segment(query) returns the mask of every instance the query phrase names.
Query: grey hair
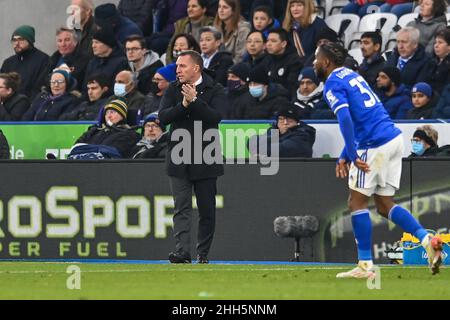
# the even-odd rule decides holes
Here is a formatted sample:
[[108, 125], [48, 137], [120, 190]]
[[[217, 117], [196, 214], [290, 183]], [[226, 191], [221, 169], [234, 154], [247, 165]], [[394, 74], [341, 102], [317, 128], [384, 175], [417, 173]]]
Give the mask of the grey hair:
[[66, 32], [71, 34], [76, 43], [79, 43], [79, 36], [77, 32], [73, 29], [70, 29], [66, 27], [61, 27], [56, 30], [56, 36], [59, 36], [61, 33]]
[[416, 44], [418, 44], [420, 40], [420, 31], [416, 28], [409, 26], [407, 26], [398, 31], [398, 33], [408, 33], [410, 41]]
[[207, 32], [211, 32], [213, 35], [216, 41], [221, 40], [222, 40], [222, 34], [217, 28], [210, 26], [205, 26], [207, 27], [202, 27], [199, 31], [200, 36], [203, 33]]

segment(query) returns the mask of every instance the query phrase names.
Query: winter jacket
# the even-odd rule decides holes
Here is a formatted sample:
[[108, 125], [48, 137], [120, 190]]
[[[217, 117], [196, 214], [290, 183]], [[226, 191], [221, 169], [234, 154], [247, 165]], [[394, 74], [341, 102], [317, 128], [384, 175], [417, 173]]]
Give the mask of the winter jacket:
[[[280, 28], [281, 26], [279, 20], [274, 18], [272, 24], [268, 26], [262, 31], [265, 38], [267, 39], [269, 34], [271, 30]], [[255, 29], [252, 24], [252, 31], [255, 30]]]
[[321, 18], [315, 15], [311, 24], [305, 28], [299, 25], [295, 24], [292, 28], [290, 34], [290, 42], [294, 45], [294, 37], [293, 33], [296, 32], [299, 36], [301, 43], [303, 49], [306, 57], [314, 54], [316, 49], [316, 34], [322, 29], [327, 28], [325, 21]]
[[392, 96], [387, 96], [383, 94], [378, 94], [384, 106], [390, 117], [394, 120], [407, 119], [408, 112], [414, 108], [411, 97], [410, 91], [402, 83], [397, 89]]
[[267, 94], [262, 100], [254, 98], [254, 103], [246, 109], [245, 119], [258, 120], [265, 120], [273, 119], [275, 113], [278, 111], [280, 106], [285, 105], [289, 103], [289, 95], [286, 89], [279, 84], [271, 83], [268, 87]]
[[432, 59], [428, 60], [425, 66], [419, 76], [416, 82], [425, 82], [429, 84], [434, 90], [440, 94], [442, 93], [444, 87], [448, 84], [450, 84], [450, 54], [441, 61], [435, 55]]
[[[242, 62], [246, 49], [246, 39], [250, 31], [251, 27], [249, 22], [242, 20], [238, 23], [238, 28], [229, 36], [227, 41], [224, 42], [224, 46], [225, 50], [231, 52], [234, 64]], [[223, 34], [224, 33], [223, 29], [219, 27]]]
[[174, 26], [176, 21], [183, 18], [187, 16], [187, 6], [188, 0], [155, 0], [154, 7], [159, 9], [159, 13], [161, 21], [160, 22], [161, 32], [171, 35], [173, 34], [175, 30]]
[[164, 65], [159, 58], [158, 54], [152, 51], [150, 51], [145, 57], [145, 61], [140, 71], [136, 71], [133, 63], [129, 61], [129, 66], [132, 72], [137, 73], [138, 85], [138, 89], [142, 94], [146, 95], [150, 92], [152, 81], [154, 75], [158, 69], [164, 66]]
[[116, 39], [120, 45], [124, 48], [125, 47], [125, 43], [127, 38], [132, 35], [138, 35], [143, 36], [143, 33], [141, 29], [130, 19], [126, 17], [122, 16], [121, 15], [119, 23], [116, 27], [115, 25], [114, 31], [116, 38]]
[[[425, 52], [424, 46], [419, 45], [415, 53], [412, 58], [408, 61], [401, 71], [401, 83], [405, 84], [408, 89], [411, 89], [416, 82], [417, 84], [417, 79], [428, 61], [429, 57]], [[399, 56], [398, 50], [395, 48], [392, 53], [388, 58], [385, 66], [393, 67], [397, 67]]]
[[152, 11], [153, 7], [153, 0], [120, 0], [118, 6], [118, 10], [121, 15], [128, 18], [134, 22], [139, 28], [143, 32], [144, 36], [148, 36], [152, 33], [153, 27], [153, 15]]
[[359, 73], [368, 83], [371, 87], [372, 88], [376, 88], [376, 80], [380, 71], [383, 69], [386, 63], [385, 59], [379, 54], [376, 54], [373, 58], [369, 59], [365, 58], [359, 67]]
[[169, 138], [169, 133], [165, 131], [160, 137], [160, 138], [155, 141], [150, 141], [143, 137], [136, 145], [133, 149], [131, 153], [133, 159], [164, 159], [167, 154]]
[[441, 16], [435, 17], [427, 21], [423, 21], [420, 15], [413, 21], [409, 22], [407, 25], [415, 28], [420, 31], [420, 37], [419, 42], [425, 49], [426, 53], [431, 55], [434, 51], [435, 34], [439, 31], [446, 28], [447, 24], [447, 20], [445, 14]]
[[116, 47], [112, 52], [110, 56], [105, 58], [97, 57], [92, 58], [89, 63], [86, 70], [86, 74], [83, 86], [83, 92], [87, 92], [87, 78], [94, 74], [102, 74], [110, 79], [114, 80], [117, 74], [121, 71], [126, 70], [130, 70], [127, 59], [119, 48]]
[[233, 65], [233, 61], [231, 53], [224, 51], [220, 51], [215, 54], [210, 63], [207, 69], [204, 69], [205, 72], [213, 78], [215, 82], [219, 83], [225, 87], [227, 84], [228, 74], [229, 68]]
[[323, 97], [323, 84], [321, 83], [310, 95], [304, 96], [297, 90], [297, 96], [293, 103], [295, 106], [299, 107], [299, 113], [300, 119], [335, 119], [335, 116], [332, 110], [328, 106]]
[[15, 93], [4, 101], [0, 101], [0, 121], [20, 121], [24, 113], [29, 109], [30, 105], [30, 101], [28, 97], [22, 94]]
[[246, 118], [247, 110], [252, 110], [257, 101], [250, 95], [248, 85], [243, 85], [239, 89], [231, 91], [229, 90], [227, 91], [228, 103], [230, 107], [227, 117], [227, 119], [242, 120]]
[[437, 146], [432, 146], [434, 147], [429, 147], [429, 148], [425, 150], [425, 152], [421, 155], [420, 156], [414, 153], [411, 153], [408, 157], [409, 159], [413, 158], [426, 157], [431, 157], [438, 156], [438, 153], [441, 151], [439, 147]]
[[31, 106], [27, 112], [23, 115], [22, 120], [25, 121], [59, 121], [63, 114], [67, 112], [71, 112], [79, 103], [79, 99], [70, 93], [66, 93], [60, 96], [54, 97], [46, 92], [42, 92], [33, 102]]
[[162, 96], [158, 96], [153, 94], [154, 93], [151, 93], [146, 96], [146, 99], [144, 111], [144, 117], [150, 114], [159, 110], [160, 109], [160, 105], [162, 98]]
[[270, 56], [265, 52], [264, 52], [260, 55], [254, 59], [247, 53], [249, 52], [247, 52], [244, 57], [243, 62], [245, 62], [249, 64], [251, 68], [255, 68], [257, 66], [262, 65], [267, 66], [270, 59]]
[[90, 58], [94, 58], [92, 46], [93, 36], [97, 29], [98, 28], [94, 21], [94, 17], [90, 17], [85, 26], [83, 30], [76, 30], [79, 35], [80, 40], [79, 45], [80, 50], [83, 54], [87, 54]]
[[104, 97], [94, 102], [89, 101], [85, 101], [80, 104], [76, 107], [70, 111], [62, 115], [60, 118], [61, 121], [94, 121], [98, 119], [101, 110], [106, 104], [108, 98]]
[[[262, 140], [260, 136], [254, 136], [250, 139], [249, 148], [258, 146], [258, 150], [249, 150], [252, 155], [272, 156], [273, 154], [272, 148], [278, 148], [280, 158], [297, 157], [312, 158], [313, 151], [313, 147], [316, 137], [316, 131], [314, 127], [308, 125], [303, 122], [299, 122], [298, 126], [291, 128], [284, 134], [279, 134], [279, 140], [278, 144], [274, 141], [272, 141], [272, 134], [271, 130], [279, 128], [275, 125], [268, 129]], [[259, 145], [267, 140], [267, 146], [265, 150]], [[268, 154], [263, 153], [263, 151], [267, 151]], [[258, 139], [257, 143], [254, 139]]]
[[299, 74], [303, 66], [302, 62], [296, 51], [292, 48], [286, 50], [283, 54], [279, 55], [268, 55], [271, 57], [267, 61], [267, 66], [269, 77], [271, 82], [279, 83], [289, 91], [289, 95], [292, 96], [294, 95], [298, 87], [298, 80]]
[[132, 149], [139, 139], [139, 135], [132, 129], [127, 125], [123, 123], [119, 123], [118, 125], [108, 126], [104, 124], [100, 126], [93, 126], [88, 129], [76, 142], [76, 144], [81, 143], [96, 145], [104, 145], [112, 147], [117, 149], [123, 158], [129, 158]]
[[127, 104], [128, 108], [128, 110], [140, 110], [144, 111], [146, 99], [144, 95], [137, 90], [133, 90], [124, 97], [122, 98], [116, 97], [118, 96], [113, 95], [108, 99], [107, 103], [111, 102], [111, 101], [119, 99], [123, 99]]
[[49, 56], [36, 48], [32, 47], [32, 48], [20, 54], [13, 55], [5, 60], [0, 70], [1, 73], [5, 73], [16, 72], [20, 74], [21, 78], [21, 84], [17, 92], [24, 94], [31, 99], [40, 93], [41, 89], [45, 84], [47, 74], [46, 73], [49, 60]]
[[9, 145], [7, 140], [2, 131], [0, 129], [0, 159], [10, 159], [10, 154]]
[[[161, 102], [161, 107], [159, 113], [159, 119], [163, 125], [171, 125], [170, 130], [170, 137], [178, 129], [182, 129], [187, 130], [192, 138], [190, 147], [193, 151], [195, 139], [202, 139], [194, 134], [195, 123], [201, 122], [202, 135], [208, 130], [218, 131], [218, 126], [222, 118], [220, 110], [226, 109], [226, 101], [225, 90], [220, 84], [216, 84], [209, 76], [203, 73], [203, 82], [196, 87], [198, 92], [197, 99], [186, 108], [182, 105], [183, 97], [181, 93], [181, 85], [178, 81], [171, 83], [164, 96]], [[224, 171], [223, 164], [218, 163], [210, 164], [205, 163], [203, 156], [200, 165], [194, 158], [194, 152], [191, 152], [191, 157], [187, 163], [175, 164], [170, 156], [172, 149], [179, 143], [170, 141], [166, 162], [168, 175], [184, 179], [188, 179], [192, 181], [213, 178], [223, 175]], [[201, 148], [202, 155], [206, 148], [212, 149], [211, 143], [220, 150], [220, 141], [203, 142]], [[222, 157], [223, 156], [212, 153], [213, 158]]]
[[438, 97], [434, 94], [432, 98], [425, 106], [418, 108], [414, 107], [414, 108], [409, 110], [407, 114], [407, 119], [418, 119], [416, 120], [425, 119], [431, 119], [433, 118], [433, 114], [434, 108], [437, 104], [438, 100]]
[[442, 93], [437, 105], [435, 106], [432, 117], [435, 119], [450, 119], [450, 84], [449, 84], [442, 89]]
[[77, 89], [81, 91], [84, 79], [87, 66], [91, 58], [88, 54], [81, 52], [80, 47], [77, 47], [73, 53], [68, 55], [64, 57], [57, 51], [50, 57], [49, 64], [47, 68], [47, 75], [50, 75], [53, 71], [56, 68], [63, 64], [67, 64], [67, 65], [71, 70], [71, 74], [77, 81]]

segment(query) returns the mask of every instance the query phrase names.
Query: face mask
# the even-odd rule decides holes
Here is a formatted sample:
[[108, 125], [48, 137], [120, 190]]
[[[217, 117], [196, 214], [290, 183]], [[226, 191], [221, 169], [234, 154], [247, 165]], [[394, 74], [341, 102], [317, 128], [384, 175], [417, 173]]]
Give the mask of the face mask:
[[150, 92], [155, 95], [157, 95], [160, 91], [159, 86], [158, 88], [158, 83], [152, 82], [150, 86]]
[[118, 97], [123, 97], [127, 94], [126, 89], [126, 84], [115, 83], [114, 88], [114, 94]]
[[249, 90], [250, 94], [255, 98], [260, 98], [264, 93], [264, 86], [257, 86], [253, 87], [250, 87]]
[[112, 127], [114, 125], [112, 121], [108, 120], [106, 122], [107, 126]]
[[425, 147], [423, 143], [422, 142], [414, 141], [412, 143], [412, 152], [417, 155], [420, 156], [422, 156], [423, 155], [425, 151]]
[[181, 51], [174, 50], [172, 53], [175, 60], [176, 59], [179, 57], [179, 56], [181, 52]]
[[230, 91], [234, 91], [239, 89], [242, 85], [241, 86], [241, 81], [239, 80], [228, 80], [227, 82], [227, 86], [229, 90]]

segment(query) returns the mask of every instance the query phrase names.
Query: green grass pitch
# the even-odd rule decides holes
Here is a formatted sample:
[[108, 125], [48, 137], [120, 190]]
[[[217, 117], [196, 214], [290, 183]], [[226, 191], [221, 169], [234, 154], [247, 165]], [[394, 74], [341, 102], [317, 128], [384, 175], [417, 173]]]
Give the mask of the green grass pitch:
[[[381, 289], [368, 290], [366, 280], [346, 279], [335, 279], [336, 273], [348, 270], [348, 266], [318, 265], [309, 266], [292, 264], [280, 265], [233, 265], [221, 264], [199, 265], [139, 264], [82, 264], [60, 263], [0, 262], [0, 299], [112, 299], [189, 300], [239, 300], [244, 299], [255, 300], [340, 299], [450, 299], [450, 270], [444, 267], [439, 275], [432, 276], [426, 267], [381, 266]], [[67, 279], [74, 274], [67, 274], [67, 268], [72, 265], [77, 265], [81, 269], [80, 278], [81, 290], [67, 290]]]

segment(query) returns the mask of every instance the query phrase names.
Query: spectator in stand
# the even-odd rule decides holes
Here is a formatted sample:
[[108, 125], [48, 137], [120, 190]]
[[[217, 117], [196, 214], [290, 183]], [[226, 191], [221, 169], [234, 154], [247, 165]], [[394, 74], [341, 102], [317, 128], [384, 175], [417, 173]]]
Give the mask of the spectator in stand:
[[323, 99], [323, 91], [324, 87], [322, 82], [319, 81], [314, 71], [313, 67], [306, 67], [301, 72], [298, 79], [300, 84], [297, 92], [296, 99], [294, 99], [293, 104], [298, 107], [298, 112], [299, 119], [335, 119], [335, 115]]
[[203, 59], [203, 63], [204, 71], [211, 76], [216, 83], [220, 83], [225, 87], [227, 84], [227, 74], [229, 69], [233, 64], [233, 60], [230, 52], [226, 51], [219, 51], [222, 45], [222, 35], [215, 27], [205, 27], [200, 30], [200, 41], [201, 55]]
[[113, 80], [120, 71], [129, 69], [127, 58], [124, 56], [123, 51], [119, 49], [113, 33], [109, 30], [105, 29], [101, 29], [96, 32], [93, 37], [93, 41], [92, 45], [94, 54], [94, 58], [91, 59], [86, 70], [86, 80], [84, 81], [83, 90], [86, 90], [87, 86], [87, 78], [94, 74], [102, 74]]
[[94, 11], [94, 5], [93, 0], [71, 0], [71, 4], [79, 8], [80, 21], [79, 25], [75, 24], [74, 28], [77, 33], [77, 37], [79, 40], [79, 50], [85, 54], [88, 54], [92, 59], [93, 55], [92, 46], [93, 35], [97, 29], [97, 27], [95, 24], [93, 15]]
[[151, 48], [160, 55], [163, 55], [166, 51], [169, 43], [175, 31], [175, 22], [185, 17], [186, 17], [188, 0], [154, 0], [154, 7], [157, 13], [156, 16], [157, 21], [156, 22], [157, 30], [153, 30], [153, 34], [147, 39], [147, 47]]
[[[179, 34], [183, 33], [192, 35], [197, 42], [200, 43], [200, 29], [207, 26], [212, 26], [214, 22], [214, 18], [206, 15], [207, 4], [207, 0], [189, 0], [187, 8], [187, 17], [179, 20], [175, 23], [175, 31], [173, 35], [172, 39]], [[171, 54], [168, 50], [167, 55]]]
[[408, 112], [407, 119], [415, 119], [419, 120], [426, 119], [432, 119], [432, 115], [435, 107], [438, 101], [438, 98], [436, 94], [434, 94], [432, 88], [426, 83], [421, 82], [416, 84], [415, 84], [412, 90], [412, 102], [415, 107]]
[[10, 159], [10, 155], [9, 144], [5, 136], [1, 130], [0, 131], [0, 159]]
[[36, 97], [31, 106], [21, 119], [24, 121], [57, 121], [64, 117], [64, 114], [72, 111], [79, 103], [79, 98], [80, 94], [72, 91], [75, 87], [75, 83], [71, 75], [66, 71], [57, 69], [52, 74], [49, 82], [50, 92], [46, 90]]
[[30, 102], [28, 97], [24, 95], [17, 92], [20, 86], [20, 75], [15, 72], [11, 72], [13, 73], [0, 74], [0, 121], [20, 121], [23, 115], [28, 109], [30, 106]]
[[51, 74], [56, 69], [61, 68], [65, 68], [69, 70], [73, 78], [77, 81], [76, 88], [81, 92], [87, 66], [90, 60], [90, 56], [87, 54], [82, 52], [78, 43], [79, 41], [76, 31], [63, 27], [56, 30], [56, 43], [57, 51], [50, 57], [50, 61], [47, 70], [47, 74]]
[[267, 42], [266, 47], [269, 57], [267, 60], [267, 67], [269, 76], [271, 82], [278, 83], [287, 89], [290, 95], [293, 97], [298, 87], [297, 81], [300, 71], [303, 67], [302, 61], [296, 51], [290, 45], [288, 36], [288, 32], [283, 29], [279, 28], [270, 31]]
[[356, 14], [362, 17], [368, 14], [375, 12], [379, 10], [374, 10], [373, 6], [377, 6], [378, 7], [384, 4], [384, 0], [351, 0], [348, 4], [343, 7], [341, 12], [343, 13], [350, 14]]
[[360, 45], [362, 54], [364, 58], [362, 63], [359, 68], [359, 72], [365, 79], [372, 88], [376, 88], [377, 78], [379, 73], [384, 67], [386, 62], [381, 54], [382, 40], [382, 35], [378, 32], [365, 32], [361, 37], [361, 41]]
[[413, 109], [413, 107], [410, 92], [405, 85], [401, 83], [401, 75], [399, 70], [394, 67], [384, 67], [378, 74], [376, 86], [379, 97], [392, 120], [406, 119], [409, 111]]
[[[315, 128], [301, 121], [296, 108], [289, 104], [280, 106], [280, 110], [275, 115], [276, 119], [272, 126], [268, 129], [267, 133], [261, 136], [254, 136], [250, 138], [249, 145], [249, 150], [252, 156], [274, 156], [273, 153], [272, 148], [277, 148], [281, 158], [296, 157], [312, 158], [313, 150], [313, 146], [316, 136], [316, 132]], [[273, 130], [278, 130], [278, 142], [272, 140]], [[264, 147], [260, 145], [265, 142], [268, 145]]]
[[153, 24], [153, 0], [120, 0], [118, 4], [118, 10], [119, 14], [132, 20], [139, 28], [143, 33], [144, 36], [149, 36], [152, 34]]
[[134, 35], [127, 38], [125, 45], [125, 49], [130, 69], [134, 73], [138, 83], [138, 89], [142, 94], [147, 95], [150, 91], [153, 77], [157, 69], [158, 69], [164, 66], [157, 53], [154, 52], [145, 48], [146, 43], [144, 38], [138, 35]]
[[434, 109], [432, 117], [435, 119], [450, 119], [450, 84], [447, 84], [442, 91], [442, 93], [438, 103]]
[[250, 31], [250, 23], [244, 20], [241, 14], [240, 0], [220, 0], [218, 9], [214, 24], [217, 29], [222, 33], [223, 37], [225, 50], [231, 52], [234, 64], [242, 61], [245, 53], [246, 38]]
[[240, 120], [245, 119], [247, 109], [253, 109], [253, 105], [255, 104], [255, 99], [250, 95], [249, 90], [248, 83], [248, 79], [250, 71], [250, 67], [246, 62], [242, 62], [232, 66], [229, 71], [228, 75], [227, 88], [227, 95], [229, 103], [230, 109], [228, 114], [227, 119], [235, 119]]
[[200, 49], [199, 45], [193, 36], [189, 34], [179, 34], [174, 37], [170, 45], [169, 46], [169, 50], [170, 54], [165, 57], [166, 65], [173, 63], [175, 63], [179, 55], [182, 51], [186, 51], [191, 50], [200, 53]]
[[[115, 78], [114, 91], [114, 95], [108, 98], [108, 103], [114, 100], [122, 100], [126, 102], [128, 111], [128, 118], [129, 123], [134, 123], [132, 117], [132, 116], [136, 115], [143, 114], [145, 109], [145, 105], [147, 101], [145, 96], [137, 90], [137, 79], [135, 74], [127, 70], [125, 70], [118, 73]], [[130, 111], [134, 111], [131, 115]]]
[[447, 24], [446, 13], [447, 9], [447, 5], [446, 0], [422, 0], [420, 4], [420, 9], [419, 16], [413, 21], [407, 25], [415, 28], [419, 30], [420, 34], [420, 39], [419, 43], [425, 48], [426, 53], [431, 55], [433, 52], [433, 48], [435, 41], [435, 36], [437, 32], [441, 30], [446, 28]]
[[401, 82], [406, 85], [407, 88], [411, 88], [416, 83], [417, 79], [425, 66], [429, 58], [423, 46], [419, 44], [420, 34], [418, 29], [411, 27], [405, 27], [397, 32], [397, 45], [388, 59], [385, 66], [396, 67], [401, 71]]
[[269, 77], [266, 69], [262, 66], [258, 66], [250, 71], [249, 76], [249, 91], [255, 102], [246, 109], [245, 118], [254, 120], [263, 119], [272, 119], [274, 115], [278, 110], [281, 105], [289, 104], [289, 94], [285, 88], [277, 83], [269, 83]]
[[35, 30], [32, 26], [23, 25], [14, 31], [11, 38], [11, 43], [14, 50], [15, 54], [4, 61], [0, 71], [2, 73], [17, 72], [21, 77], [21, 84], [17, 92], [24, 94], [32, 99], [39, 93], [46, 80], [46, 71], [49, 61], [49, 56], [38, 49], [34, 47], [35, 39]]
[[[328, 27], [320, 29], [317, 33], [314, 39], [315, 46], [318, 47], [323, 44], [326, 44], [332, 42], [339, 42], [338, 34], [335, 31]], [[304, 63], [305, 67], [309, 66], [313, 66], [313, 63], [315, 59], [315, 55], [312, 55], [308, 57]]]
[[317, 33], [322, 29], [327, 27], [326, 23], [317, 15], [315, 5], [313, 0], [289, 0], [283, 23], [283, 28], [289, 32], [291, 42], [295, 47], [299, 56], [305, 60], [309, 57], [315, 55], [316, 46], [316, 42], [314, 42]]
[[278, 19], [274, 18], [272, 9], [267, 6], [259, 6], [254, 9], [252, 17], [252, 31], [261, 31], [264, 35], [265, 38], [267, 38], [270, 30], [273, 29], [277, 29], [281, 27], [281, 25]]
[[384, 4], [380, 6], [380, 12], [385, 13], [392, 13], [396, 15], [398, 19], [399, 18], [403, 15], [408, 13], [412, 13], [413, 11], [414, 5], [414, 1], [412, 0], [385, 0]]
[[156, 112], [149, 115], [144, 119], [144, 123], [142, 127], [142, 138], [135, 146], [131, 152], [133, 159], [164, 159], [166, 156], [168, 148], [169, 136], [168, 131], [166, 131], [166, 127], [159, 122], [158, 113]]
[[65, 121], [93, 121], [98, 119], [100, 112], [106, 104], [108, 99], [111, 86], [110, 80], [103, 75], [93, 75], [88, 78], [87, 82], [87, 86], [88, 100], [84, 101], [70, 112], [63, 115], [60, 120]]
[[175, 63], [159, 68], [155, 74], [153, 80], [150, 92], [147, 97], [146, 107], [144, 113], [146, 115], [153, 113], [159, 110], [161, 100], [169, 86], [171, 82], [176, 81], [176, 64]]
[[[104, 112], [99, 125], [92, 126], [76, 141], [75, 146], [78, 144], [86, 144], [94, 146], [105, 146], [113, 148], [114, 154], [122, 158], [130, 158], [132, 149], [139, 139], [139, 135], [127, 123], [128, 110], [125, 102], [121, 100], [113, 100], [104, 107]], [[71, 153], [75, 150], [75, 147]]]
[[440, 94], [442, 93], [443, 89], [446, 85], [450, 84], [450, 29], [446, 28], [437, 32], [436, 37], [434, 48], [434, 53], [433, 58], [429, 60], [419, 76], [417, 81], [429, 83], [433, 89], [435, 91]]
[[128, 18], [123, 16], [119, 13], [115, 4], [111, 3], [107, 3], [97, 6], [95, 9], [95, 23], [102, 29], [107, 29], [113, 32], [117, 41], [119, 46], [124, 47], [127, 38], [132, 35], [143, 35], [141, 30], [133, 21]]
[[249, 63], [251, 67], [255, 67], [261, 64], [267, 63], [268, 55], [265, 50], [266, 48], [266, 39], [261, 31], [251, 31], [247, 37], [246, 43], [246, 47], [247, 51], [244, 57], [243, 61]]
[[440, 149], [438, 146], [438, 132], [430, 125], [423, 125], [425, 126], [418, 127], [414, 133], [411, 142], [411, 153], [408, 158], [424, 157], [437, 156], [439, 155]]
[[[275, 2], [280, 0], [241, 0], [241, 11], [242, 15], [247, 21], [251, 21], [252, 19], [252, 13], [254, 12], [255, 8], [263, 6], [268, 7], [273, 13], [274, 3]], [[211, 0], [209, 1], [213, 1], [215, 0]]]

